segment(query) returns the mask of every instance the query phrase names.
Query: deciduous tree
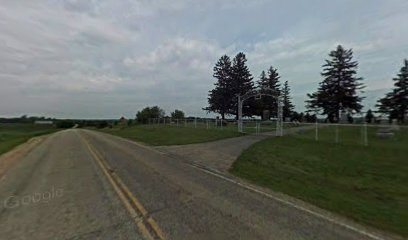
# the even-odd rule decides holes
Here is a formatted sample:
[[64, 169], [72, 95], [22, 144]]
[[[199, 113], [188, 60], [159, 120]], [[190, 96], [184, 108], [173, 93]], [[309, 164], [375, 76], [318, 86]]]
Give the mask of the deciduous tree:
[[162, 109], [157, 106], [152, 106], [154, 107], [146, 107], [142, 110], [137, 112], [136, 117], [137, 121], [140, 123], [147, 123], [149, 119], [154, 118], [160, 118], [164, 117], [165, 113], [163, 109]]
[[176, 109], [175, 111], [171, 113], [171, 118], [176, 119], [184, 119], [185, 115], [183, 111]]

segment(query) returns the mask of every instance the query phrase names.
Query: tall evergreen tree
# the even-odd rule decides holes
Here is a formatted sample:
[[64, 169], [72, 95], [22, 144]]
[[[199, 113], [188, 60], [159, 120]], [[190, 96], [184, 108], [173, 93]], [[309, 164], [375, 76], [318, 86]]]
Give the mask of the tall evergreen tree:
[[208, 102], [209, 106], [203, 109], [211, 112], [215, 112], [221, 114], [223, 120], [225, 119], [225, 115], [229, 113], [233, 106], [233, 102], [235, 98], [234, 94], [231, 90], [232, 86], [232, 64], [230, 59], [226, 54], [220, 58], [216, 64], [213, 69], [214, 72], [212, 76], [218, 80], [215, 84], [215, 88], [209, 92]]
[[369, 109], [366, 114], [365, 119], [366, 122], [368, 123], [372, 123], [374, 118], [375, 118], [375, 117], [371, 109]]
[[261, 74], [261, 76], [258, 82], [258, 87], [261, 89], [270, 89], [276, 93], [276, 97], [264, 96], [262, 98], [262, 105], [264, 110], [269, 110], [272, 116], [276, 116], [277, 114], [277, 98], [276, 98], [280, 93], [280, 85], [279, 81], [280, 77], [278, 71], [277, 73], [277, 69], [272, 66], [269, 67], [267, 77], [264, 71]]
[[266, 71], [262, 71], [259, 77], [259, 80], [257, 82], [259, 87], [261, 87], [267, 84], [268, 78], [265, 72]]
[[405, 59], [402, 67], [397, 75], [397, 77], [393, 78], [394, 84], [394, 88], [391, 92], [387, 93], [385, 97], [379, 100], [377, 106], [379, 108], [379, 112], [383, 112], [384, 113], [389, 114], [390, 118], [396, 118], [400, 121], [404, 123], [406, 115], [408, 112], [408, 60]]
[[[254, 88], [254, 85], [252, 80], [253, 78], [246, 64], [247, 60], [244, 53], [240, 52], [234, 57], [232, 67], [232, 75], [231, 90], [230, 92], [233, 97], [232, 106], [234, 106], [230, 109], [229, 113], [235, 115], [238, 119], [238, 107], [237, 96], [241, 94], [241, 96]], [[251, 108], [250, 109], [251, 104], [250, 100], [246, 100], [243, 109], [243, 115], [248, 115], [246, 116], [252, 115]]]
[[[262, 99], [255, 99], [254, 104], [254, 106], [251, 106], [253, 109], [254, 110], [253, 115], [261, 116], [263, 118], [264, 103], [263, 102], [264, 98], [260, 98]], [[259, 84], [267, 81], [267, 76], [265, 72], [266, 71], [262, 71], [257, 82], [257, 88], [261, 88], [260, 85], [262, 84]]]
[[396, 118], [397, 114], [394, 107], [393, 108], [394, 103], [393, 102], [393, 98], [394, 90], [385, 95], [384, 97], [378, 100], [376, 106], [378, 109], [377, 113], [378, 112], [381, 113], [386, 114], [388, 115], [390, 119]]
[[364, 87], [361, 82], [362, 78], [356, 76], [358, 65], [357, 61], [353, 61], [353, 54], [352, 49], [346, 50], [340, 44], [336, 50], [330, 52], [329, 54], [330, 60], [326, 60], [326, 62], [323, 66], [323, 71], [321, 74], [325, 79], [320, 83], [317, 91], [311, 94], [306, 94], [310, 99], [306, 101], [307, 103], [307, 108], [311, 110], [321, 110], [321, 113], [328, 116], [329, 121], [334, 122], [336, 118], [338, 122], [339, 118], [339, 111], [346, 111], [350, 113], [354, 111], [359, 112], [362, 108], [361, 101], [364, 99], [358, 95], [358, 91], [362, 92]]
[[267, 76], [263, 70], [260, 77], [260, 78], [258, 82], [258, 86], [262, 89], [264, 89], [268, 88], [275, 91], [279, 92], [280, 90], [280, 85], [279, 80], [280, 78], [279, 73], [278, 73], [276, 68], [273, 68], [273, 66], [269, 66], [271, 67], [268, 69], [268, 73]]
[[282, 89], [282, 94], [283, 106], [282, 111], [283, 109], [283, 119], [289, 118], [292, 117], [293, 109], [294, 111], [294, 106], [291, 99], [290, 92], [290, 88], [288, 82], [289, 81], [285, 81], [284, 85]]

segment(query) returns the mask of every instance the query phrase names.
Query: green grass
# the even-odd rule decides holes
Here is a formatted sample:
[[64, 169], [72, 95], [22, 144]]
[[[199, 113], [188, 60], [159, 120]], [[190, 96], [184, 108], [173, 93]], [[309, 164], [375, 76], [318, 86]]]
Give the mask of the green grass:
[[319, 128], [319, 142], [314, 141], [315, 131], [307, 131], [294, 135], [277, 138], [267, 139], [257, 143], [245, 150], [232, 167], [230, 171], [237, 176], [247, 179], [255, 183], [309, 202], [321, 207], [341, 214], [360, 222], [408, 237], [408, 129], [398, 131], [393, 139], [379, 139], [376, 135], [376, 129], [369, 127], [368, 134], [369, 146], [364, 146], [361, 142], [361, 127], [340, 127], [339, 132], [339, 143], [335, 144], [335, 127]]
[[30, 124], [0, 124], [0, 155], [25, 142], [29, 139], [33, 137], [49, 133], [56, 131], [55, 127]]
[[101, 129], [100, 131], [111, 134], [152, 145], [158, 146], [159, 145], [179, 145], [212, 141], [221, 139], [241, 136], [241, 134], [235, 131], [230, 131], [227, 129], [218, 129], [212, 128], [208, 129], [204, 128], [180, 127], [173, 126], [153, 125], [137, 125], [129, 128], [123, 128]]

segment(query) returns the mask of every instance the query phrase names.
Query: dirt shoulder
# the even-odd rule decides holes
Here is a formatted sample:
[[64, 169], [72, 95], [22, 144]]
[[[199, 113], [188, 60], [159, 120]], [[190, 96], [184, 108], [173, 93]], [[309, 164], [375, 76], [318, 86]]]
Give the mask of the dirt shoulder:
[[39, 137], [34, 137], [30, 139], [24, 143], [17, 146], [11, 150], [1, 155], [0, 156], [0, 181], [1, 181], [8, 169], [13, 166], [18, 159], [20, 159], [27, 154], [51, 134], [46, 134], [48, 135], [37, 136]]

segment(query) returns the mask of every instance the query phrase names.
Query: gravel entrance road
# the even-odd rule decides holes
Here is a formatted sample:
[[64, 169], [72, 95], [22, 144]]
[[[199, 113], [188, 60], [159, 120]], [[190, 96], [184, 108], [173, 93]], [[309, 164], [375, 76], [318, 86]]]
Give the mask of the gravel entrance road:
[[[155, 147], [159, 150], [175, 156], [176, 157], [180, 157], [217, 170], [223, 172], [227, 172], [234, 162], [243, 151], [253, 144], [266, 138], [275, 136], [275, 131], [271, 132], [267, 132], [256, 135], [248, 135], [240, 137], [225, 139], [217, 141], [204, 143], [172, 146], [165, 146]], [[285, 129], [283, 133], [284, 135], [291, 134], [310, 129], [314, 129], [314, 126], [303, 126], [305, 127], [300, 127]]]

